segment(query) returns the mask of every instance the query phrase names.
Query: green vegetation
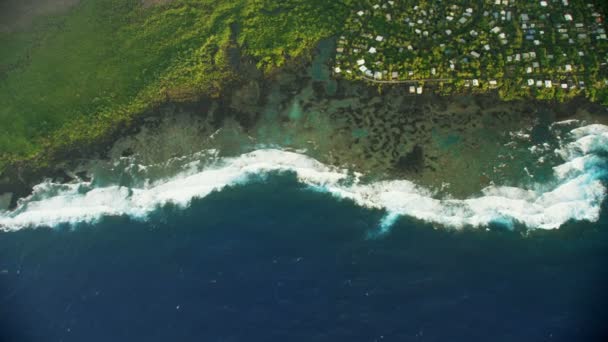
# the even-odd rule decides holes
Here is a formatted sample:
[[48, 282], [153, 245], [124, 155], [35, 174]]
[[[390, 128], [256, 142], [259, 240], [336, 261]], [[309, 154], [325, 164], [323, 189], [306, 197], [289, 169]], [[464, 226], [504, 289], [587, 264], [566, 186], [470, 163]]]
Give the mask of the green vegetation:
[[203, 96], [218, 97], [225, 85], [238, 78], [231, 64], [238, 62], [239, 54], [249, 55], [258, 61], [258, 66], [266, 71], [283, 64], [287, 58], [299, 57], [311, 49], [319, 39], [330, 36], [341, 28], [349, 12], [343, 5], [321, 0], [288, 0], [279, 2], [272, 0], [175, 0], [164, 5], [144, 8], [139, 0], [84, 0], [64, 15], [40, 18], [24, 31], [0, 34], [0, 172], [5, 163], [42, 156], [46, 151], [93, 142], [122, 125], [127, 125], [139, 114], [164, 101], [190, 101]]
[[[425, 85], [447, 94], [468, 89], [477, 93], [496, 88], [505, 99], [532, 95], [544, 99], [565, 99], [581, 94], [607, 104], [606, 70], [608, 45], [603, 19], [606, 8], [598, 9], [581, 0], [547, 0], [549, 8], [540, 8], [539, 1], [475, 0], [409, 0], [405, 1], [367, 0], [183, 0], [161, 1], [161, 5], [145, 7], [140, 0], [82, 0], [66, 13], [35, 18], [32, 23], [11, 32], [0, 32], [0, 171], [11, 162], [34, 159], [42, 166], [51, 152], [94, 143], [131, 123], [139, 115], [166, 101], [191, 101], [204, 97], [218, 97], [226, 86], [240, 79], [235, 67], [243, 55], [254, 59], [262, 72], [269, 72], [293, 58], [304, 57], [323, 38], [340, 35], [335, 72], [351, 79], [366, 79], [371, 82], [413, 82], [410, 91], [420, 93]], [[357, 62], [364, 59], [365, 71]], [[573, 20], [565, 17], [564, 13], [571, 14]]]
[[380, 0], [362, 0], [353, 9], [338, 44], [335, 72], [349, 79], [362, 79], [377, 83], [409, 83], [411, 93], [421, 93], [423, 82], [443, 93], [450, 93], [468, 91], [481, 93], [496, 88], [503, 99], [509, 99], [533, 96], [540, 99], [556, 99], [562, 101], [582, 94], [594, 100], [608, 105], [608, 41], [604, 19], [605, 9], [589, 1], [577, 0], [516, 1], [512, 0], [456, 0], [438, 1], [406, 0], [402, 1]]

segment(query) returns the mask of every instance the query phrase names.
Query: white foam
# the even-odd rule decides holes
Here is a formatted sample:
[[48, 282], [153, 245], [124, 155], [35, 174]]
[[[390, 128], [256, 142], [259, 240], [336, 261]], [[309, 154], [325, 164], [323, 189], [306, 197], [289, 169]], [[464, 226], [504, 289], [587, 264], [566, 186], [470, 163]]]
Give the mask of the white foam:
[[605, 161], [595, 153], [608, 151], [608, 126], [592, 125], [575, 129], [571, 133], [573, 141], [556, 151], [566, 161], [555, 168], [556, 182], [538, 184], [531, 190], [502, 186], [489, 186], [479, 197], [462, 200], [435, 198], [432, 192], [405, 180], [382, 181], [365, 184], [343, 170], [328, 166], [302, 154], [274, 149], [263, 149], [232, 158], [225, 158], [200, 170], [192, 167], [173, 177], [149, 183], [139, 188], [129, 188], [114, 186], [95, 188], [89, 183], [64, 185], [45, 182], [36, 187], [32, 195], [21, 201], [17, 209], [11, 212], [0, 212], [0, 229], [15, 230], [23, 228], [85, 222], [92, 223], [105, 216], [125, 215], [142, 220], [159, 207], [170, 203], [180, 207], [187, 207], [193, 199], [204, 197], [227, 186], [246, 183], [255, 175], [263, 175], [273, 172], [289, 171], [296, 174], [298, 181], [314, 189], [331, 193], [335, 197], [349, 199], [361, 206], [386, 210], [387, 214], [380, 224], [380, 233], [386, 232], [399, 216], [403, 215], [449, 227], [485, 226], [493, 222], [511, 223], [518, 222], [532, 228], [556, 229], [568, 220], [598, 220], [602, 201], [607, 193], [600, 179], [606, 175], [602, 167]]

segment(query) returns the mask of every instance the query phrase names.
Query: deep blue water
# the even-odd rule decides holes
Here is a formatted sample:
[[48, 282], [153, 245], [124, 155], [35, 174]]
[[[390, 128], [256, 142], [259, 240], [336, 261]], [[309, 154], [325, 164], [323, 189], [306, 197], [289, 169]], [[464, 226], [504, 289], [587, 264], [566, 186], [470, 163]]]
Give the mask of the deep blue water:
[[83, 225], [73, 229], [32, 229], [0, 234], [0, 341], [439, 341], [600, 341], [608, 329], [608, 220], [605, 214], [598, 224], [572, 224], [558, 231], [540, 232], [526, 236], [497, 227], [490, 231], [448, 231], [401, 219], [388, 236], [369, 239], [384, 213], [355, 207], [351, 202], [335, 200], [328, 195], [304, 190], [290, 177], [277, 177], [264, 184], [256, 183], [223, 191], [194, 202], [190, 209], [163, 208], [149, 222], [134, 222], [125, 218], [112, 218], [95, 225]]

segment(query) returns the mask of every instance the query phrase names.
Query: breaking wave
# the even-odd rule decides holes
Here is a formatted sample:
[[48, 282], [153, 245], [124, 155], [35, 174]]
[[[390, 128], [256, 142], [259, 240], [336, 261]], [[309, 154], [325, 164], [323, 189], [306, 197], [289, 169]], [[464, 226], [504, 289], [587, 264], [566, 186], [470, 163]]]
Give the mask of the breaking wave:
[[495, 223], [509, 225], [522, 224], [530, 228], [554, 229], [571, 220], [598, 221], [600, 214], [601, 204], [606, 194], [604, 182], [607, 176], [606, 157], [608, 150], [608, 126], [595, 124], [571, 130], [565, 142], [553, 152], [562, 159], [563, 163], [553, 168], [554, 179], [544, 183], [536, 183], [530, 189], [502, 186], [488, 186], [479, 197], [464, 199], [437, 198], [433, 192], [406, 180], [394, 180], [365, 183], [347, 170], [327, 166], [303, 154], [275, 149], [262, 149], [231, 158], [219, 158], [213, 163], [200, 168], [191, 167], [173, 176], [135, 186], [106, 185], [101, 186], [88, 182], [65, 184], [45, 182], [35, 187], [32, 195], [20, 201], [16, 210], [0, 212], [0, 231], [42, 226], [51, 227], [63, 224], [93, 223], [105, 216], [126, 216], [143, 221], [154, 211], [168, 203], [183, 208], [188, 207], [193, 199], [204, 197], [227, 186], [244, 184], [261, 175], [278, 172], [291, 172], [296, 175], [298, 181], [317, 191], [327, 192], [338, 198], [352, 200], [359, 206], [385, 210], [387, 214], [380, 224], [380, 233], [387, 232], [399, 216], [406, 216], [448, 227], [459, 228], [470, 226], [480, 227]]

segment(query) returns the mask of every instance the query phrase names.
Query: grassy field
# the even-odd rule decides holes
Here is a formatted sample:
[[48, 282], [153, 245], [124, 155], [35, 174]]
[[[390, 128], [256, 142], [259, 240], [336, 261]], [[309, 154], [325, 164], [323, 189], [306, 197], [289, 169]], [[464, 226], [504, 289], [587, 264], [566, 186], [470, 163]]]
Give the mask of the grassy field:
[[283, 64], [287, 57], [298, 57], [310, 50], [318, 40], [339, 32], [349, 12], [346, 5], [324, 0], [175, 0], [164, 5], [144, 8], [139, 0], [84, 0], [61, 15], [37, 17], [27, 28], [17, 31], [0, 33], [0, 172], [7, 163], [39, 156], [49, 150], [94, 141], [118, 125], [127, 123], [148, 108], [164, 101], [188, 101], [201, 96], [218, 96], [226, 83], [238, 77], [231, 68], [229, 53], [237, 48], [258, 61], [258, 67], [266, 72]]

